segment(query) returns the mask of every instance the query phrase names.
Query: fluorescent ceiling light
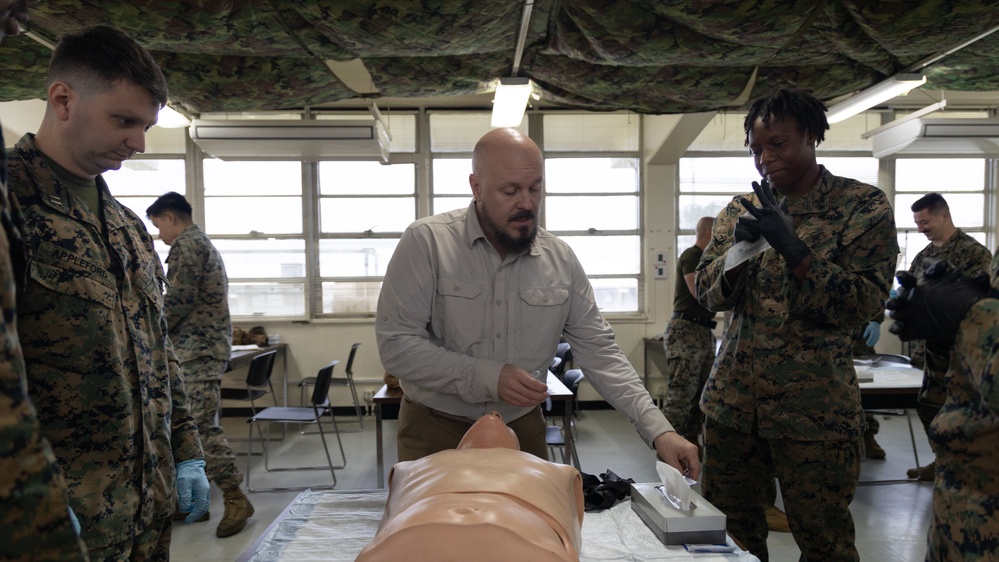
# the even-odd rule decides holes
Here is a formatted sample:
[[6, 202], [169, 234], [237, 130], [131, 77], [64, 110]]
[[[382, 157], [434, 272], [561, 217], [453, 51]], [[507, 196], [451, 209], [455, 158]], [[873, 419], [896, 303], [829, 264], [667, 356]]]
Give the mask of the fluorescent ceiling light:
[[159, 111], [157, 125], [162, 128], [184, 128], [190, 126], [191, 122], [187, 117], [167, 105], [166, 105]]
[[492, 111], [491, 124], [492, 128], [505, 127], [518, 127], [522, 121], [532, 89], [531, 81], [525, 77], [504, 77], [496, 87]]
[[904, 94], [926, 82], [926, 77], [917, 73], [902, 73], [894, 76], [884, 81], [858, 93], [831, 107], [827, 111], [827, 120], [831, 123], [839, 122], [899, 95]]

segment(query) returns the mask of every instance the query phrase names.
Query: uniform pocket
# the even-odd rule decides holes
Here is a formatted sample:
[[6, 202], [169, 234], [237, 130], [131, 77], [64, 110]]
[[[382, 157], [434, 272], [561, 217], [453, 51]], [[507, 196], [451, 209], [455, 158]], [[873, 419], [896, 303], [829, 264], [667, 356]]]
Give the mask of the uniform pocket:
[[467, 354], [471, 346], [482, 341], [484, 326], [485, 291], [481, 285], [470, 281], [451, 277], [439, 277], [437, 283], [437, 297], [433, 316], [435, 320], [434, 331], [441, 336], [448, 349]]
[[[564, 328], [568, 312], [570, 294], [568, 287], [548, 287], [526, 288], [519, 291], [518, 322], [515, 324], [519, 351], [521, 349], [524, 356], [517, 361], [525, 361], [543, 351], [554, 352], [557, 341]], [[538, 366], [529, 365], [533, 368]]]

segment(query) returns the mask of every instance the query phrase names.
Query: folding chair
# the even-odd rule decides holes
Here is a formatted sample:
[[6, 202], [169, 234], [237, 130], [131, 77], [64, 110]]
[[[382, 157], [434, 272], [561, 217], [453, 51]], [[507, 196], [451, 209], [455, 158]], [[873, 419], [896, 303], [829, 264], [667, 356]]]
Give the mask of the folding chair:
[[[329, 469], [332, 477], [332, 485], [291, 487], [253, 488], [251, 482], [251, 470], [249, 456], [247, 462], [247, 490], [251, 492], [335, 488], [337, 482], [335, 470], [347, 466], [342, 443], [329, 399], [328, 394], [334, 368], [340, 362], [336, 360], [321, 369], [317, 375], [310, 406], [304, 407], [267, 407], [248, 420], [250, 444], [250, 454], [252, 454], [253, 428], [259, 422], [263, 423], [268, 429], [263, 433], [258, 425], [257, 430], [263, 450], [265, 470], [269, 472], [280, 471], [315, 470]], [[269, 425], [274, 423], [287, 424], [315, 424], [318, 428], [327, 462], [326, 466], [286, 467], [274, 468], [269, 467]], [[330, 455], [325, 433], [321, 423], [327, 414], [332, 422], [341, 455], [342, 464], [333, 465]]]
[[[352, 368], [357, 351], [361, 343], [352, 344], [345, 369], [346, 377], [334, 377], [331, 381], [331, 386], [348, 387], [351, 393], [358, 424], [358, 428], [351, 432], [358, 432], [363, 430], [363, 410], [360, 403], [354, 382]], [[306, 377], [301, 380], [298, 385], [301, 389], [300, 394], [300, 403], [304, 405], [306, 388], [308, 386], [316, 384], [316, 377]]]
[[[258, 410], [256, 401], [270, 393], [276, 407], [277, 401], [271, 379], [275, 359], [277, 352], [273, 350], [258, 355], [252, 359], [248, 368], [244, 387], [221, 387], [221, 400], [242, 401], [249, 402], [251, 415], [255, 415]], [[236, 414], [225, 415], [224, 408], [220, 408], [218, 417], [237, 417]], [[243, 442], [247, 440], [240, 438], [228, 438], [228, 442]], [[234, 454], [249, 454], [237, 451]]]

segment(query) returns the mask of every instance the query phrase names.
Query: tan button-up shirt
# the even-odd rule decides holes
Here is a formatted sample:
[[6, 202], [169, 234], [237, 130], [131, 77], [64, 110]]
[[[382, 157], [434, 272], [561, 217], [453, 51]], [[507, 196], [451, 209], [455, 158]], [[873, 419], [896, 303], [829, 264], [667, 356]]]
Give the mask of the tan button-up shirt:
[[530, 371], [544, 371], [554, 357], [560, 334], [571, 344], [574, 358], [593, 387], [614, 407], [629, 417], [647, 443], [673, 428], [656, 407], [637, 374], [614, 340], [614, 332], [599, 313], [586, 273], [568, 245], [541, 228], [529, 251], [502, 259], [486, 238], [476, 216], [474, 205], [419, 220], [406, 230], [388, 266], [379, 300], [376, 327], [379, 350], [384, 368], [398, 377], [408, 398], [433, 409], [473, 420], [495, 409], [508, 421], [523, 416], [532, 409], [517, 407], [499, 400], [497, 390], [500, 371], [506, 362]]

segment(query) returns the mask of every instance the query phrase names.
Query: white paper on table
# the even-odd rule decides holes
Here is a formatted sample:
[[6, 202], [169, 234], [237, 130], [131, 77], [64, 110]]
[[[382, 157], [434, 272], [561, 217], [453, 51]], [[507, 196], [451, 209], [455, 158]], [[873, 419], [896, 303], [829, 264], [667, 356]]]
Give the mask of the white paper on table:
[[690, 494], [691, 489], [685, 477], [675, 468], [658, 460], [656, 463], [656, 470], [665, 489], [679, 501], [680, 505], [676, 507], [682, 511], [687, 511], [691, 510]]

